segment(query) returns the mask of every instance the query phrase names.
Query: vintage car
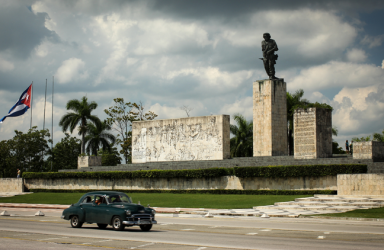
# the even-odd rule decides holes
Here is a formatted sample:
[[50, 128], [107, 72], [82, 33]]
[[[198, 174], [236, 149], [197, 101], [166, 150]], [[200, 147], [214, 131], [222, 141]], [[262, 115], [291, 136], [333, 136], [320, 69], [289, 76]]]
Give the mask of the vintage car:
[[155, 210], [150, 208], [146, 208], [138, 204], [132, 203], [131, 199], [125, 193], [112, 191], [97, 191], [84, 194], [79, 201], [63, 211], [61, 218], [70, 221], [71, 226], [75, 228], [80, 228], [85, 223], [90, 223], [88, 224], [96, 223], [100, 229], [104, 229], [110, 224], [114, 230], [123, 230], [127, 226], [140, 226], [142, 231], [149, 231], [152, 227], [153, 224], [157, 224], [155, 217]]

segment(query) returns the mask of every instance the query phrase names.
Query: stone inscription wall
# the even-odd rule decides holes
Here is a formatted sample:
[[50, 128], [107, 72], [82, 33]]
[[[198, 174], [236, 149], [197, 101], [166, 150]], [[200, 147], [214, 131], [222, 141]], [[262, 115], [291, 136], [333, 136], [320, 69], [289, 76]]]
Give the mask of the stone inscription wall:
[[317, 158], [316, 155], [316, 113], [314, 109], [306, 109], [308, 110], [301, 109], [297, 109], [294, 114], [294, 157], [297, 159], [306, 159]]
[[139, 163], [163, 161], [183, 161], [206, 160], [220, 160], [230, 158], [230, 130], [229, 132], [230, 118], [228, 115], [215, 115], [213, 116], [192, 117], [186, 118], [133, 122], [132, 131], [132, 163]]
[[294, 114], [294, 159], [311, 159], [332, 157], [332, 111], [327, 109], [317, 108], [310, 108], [306, 109], [297, 109]]
[[279, 79], [275, 80], [264, 80], [253, 82], [253, 156], [283, 156], [288, 154], [287, 131], [286, 91], [286, 84], [283, 79]]
[[370, 141], [366, 142], [353, 142], [353, 158], [356, 159], [370, 159], [374, 160], [383, 161], [384, 159], [384, 142]]

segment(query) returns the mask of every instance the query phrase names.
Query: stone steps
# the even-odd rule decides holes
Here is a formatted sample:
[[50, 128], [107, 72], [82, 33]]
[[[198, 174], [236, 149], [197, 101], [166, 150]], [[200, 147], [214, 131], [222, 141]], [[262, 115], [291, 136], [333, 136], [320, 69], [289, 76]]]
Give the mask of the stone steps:
[[315, 195], [314, 197], [300, 198], [295, 199], [295, 201], [285, 202], [276, 202], [274, 205], [253, 207], [253, 209], [258, 210], [272, 210], [290, 212], [295, 211], [311, 211], [315, 213], [319, 212], [323, 213], [327, 213], [342, 212], [351, 211], [357, 209], [366, 209], [384, 207], [384, 196], [348, 196], [326, 195]]
[[367, 207], [371, 208], [376, 207], [384, 207], [384, 204], [382, 204], [375, 202], [344, 202], [326, 201], [322, 202], [310, 201], [303, 201], [301, 202], [294, 201], [290, 202], [279, 202], [275, 203], [275, 205], [280, 206], [292, 205], [301, 206], [329, 206], [333, 207], [346, 206], [352, 206]]

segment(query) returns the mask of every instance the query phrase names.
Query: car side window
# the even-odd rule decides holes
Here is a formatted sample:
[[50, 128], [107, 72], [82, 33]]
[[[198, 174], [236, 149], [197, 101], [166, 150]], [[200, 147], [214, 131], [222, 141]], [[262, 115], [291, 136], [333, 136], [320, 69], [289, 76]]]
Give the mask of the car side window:
[[96, 205], [107, 204], [107, 202], [104, 196], [100, 195], [95, 195], [95, 203]]
[[81, 203], [92, 203], [92, 197], [90, 196], [88, 196], [84, 198]]

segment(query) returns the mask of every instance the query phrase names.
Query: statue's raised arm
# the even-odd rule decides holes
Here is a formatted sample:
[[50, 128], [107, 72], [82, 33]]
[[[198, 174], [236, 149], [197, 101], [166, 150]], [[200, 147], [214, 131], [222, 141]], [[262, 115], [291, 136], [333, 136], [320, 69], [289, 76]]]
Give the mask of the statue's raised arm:
[[274, 64], [276, 64], [276, 61], [278, 57], [279, 56], [273, 52], [278, 51], [278, 48], [276, 43], [275, 40], [271, 39], [271, 37], [269, 33], [264, 33], [263, 35], [264, 41], [262, 41], [261, 46], [262, 46], [263, 58], [259, 58], [263, 60], [265, 70], [270, 79], [278, 79], [275, 75], [275, 69]]

